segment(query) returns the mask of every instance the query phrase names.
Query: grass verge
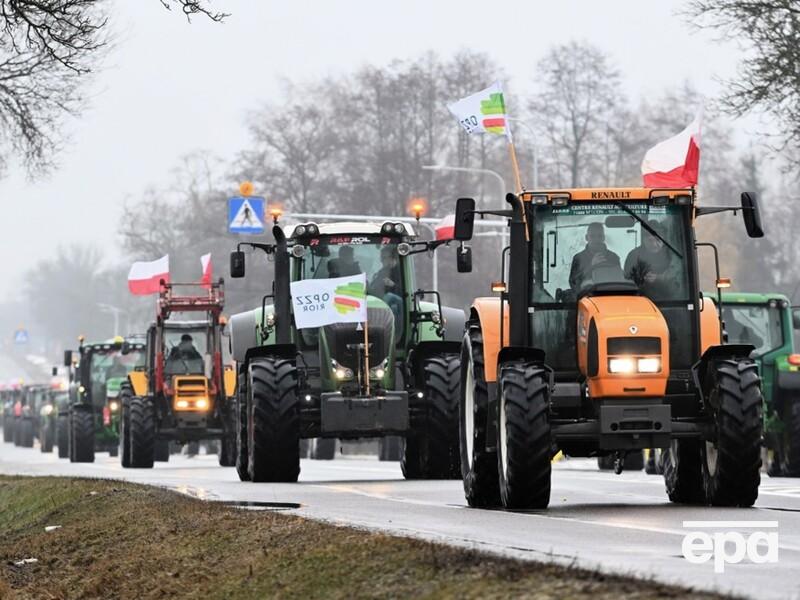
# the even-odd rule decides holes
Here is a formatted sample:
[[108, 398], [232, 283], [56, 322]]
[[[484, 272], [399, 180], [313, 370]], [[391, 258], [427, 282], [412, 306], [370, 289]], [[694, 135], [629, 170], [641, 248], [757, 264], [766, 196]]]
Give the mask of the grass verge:
[[[192, 499], [166, 490], [112, 481], [57, 478], [0, 477], [0, 598], [263, 598], [444, 597], [473, 598], [527, 597], [534, 598], [719, 598], [655, 583], [548, 565], [504, 559], [441, 545], [318, 523], [283, 513], [247, 511]], [[36, 557], [37, 562], [17, 566], [17, 560]], [[44, 527], [62, 526], [47, 533]]]

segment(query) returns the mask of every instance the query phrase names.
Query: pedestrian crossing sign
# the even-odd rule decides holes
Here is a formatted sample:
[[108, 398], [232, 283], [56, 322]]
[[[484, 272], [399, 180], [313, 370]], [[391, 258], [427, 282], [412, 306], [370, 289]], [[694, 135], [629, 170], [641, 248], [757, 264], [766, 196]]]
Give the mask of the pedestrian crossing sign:
[[235, 197], [229, 198], [228, 207], [228, 229], [231, 234], [263, 234], [265, 230], [264, 222], [265, 204], [265, 199], [261, 197], [247, 196], [249, 197]]

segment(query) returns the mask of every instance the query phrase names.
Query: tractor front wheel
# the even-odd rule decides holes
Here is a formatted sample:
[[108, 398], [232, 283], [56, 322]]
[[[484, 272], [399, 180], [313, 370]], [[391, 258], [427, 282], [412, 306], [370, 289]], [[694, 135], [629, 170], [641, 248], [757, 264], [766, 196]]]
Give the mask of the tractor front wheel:
[[146, 397], [133, 397], [130, 402], [129, 419], [129, 436], [130, 446], [129, 450], [130, 466], [134, 468], [152, 468], [155, 458], [156, 435], [155, 410], [152, 401]]
[[70, 415], [70, 456], [71, 462], [84, 463], [90, 463], [94, 462], [94, 448], [95, 440], [94, 417], [92, 406], [76, 405], [71, 408]]
[[406, 479], [460, 479], [459, 460], [458, 415], [460, 368], [460, 359], [457, 355], [441, 354], [426, 358], [421, 364], [423, 383], [422, 391], [425, 410], [422, 422], [407, 435], [401, 469]]
[[122, 386], [120, 393], [120, 414], [119, 453], [122, 468], [131, 468], [130, 453], [131, 442], [130, 439], [130, 405], [133, 395], [131, 388], [127, 386]]
[[310, 458], [317, 460], [332, 460], [335, 458], [337, 442], [336, 438], [316, 438], [311, 440], [310, 451]]
[[462, 367], [459, 404], [460, 450], [461, 471], [466, 500], [470, 507], [486, 508], [500, 505], [497, 452], [487, 450], [487, 428], [488, 394], [484, 370], [484, 358], [482, 333], [479, 325], [471, 325], [462, 342], [461, 363]]
[[761, 451], [763, 431], [762, 410], [763, 403], [757, 366], [752, 360], [721, 360], [712, 371], [713, 384], [709, 396], [709, 402], [716, 412], [717, 439], [706, 441], [702, 449], [702, 468], [706, 503], [715, 506], [733, 506], [748, 507], [753, 505], [757, 498], [760, 481]]
[[34, 443], [34, 428], [32, 420], [29, 418], [22, 418], [18, 424], [19, 428], [19, 446], [26, 448], [32, 448]]
[[252, 360], [248, 369], [248, 433], [248, 466], [251, 482], [296, 482], [300, 471], [300, 419], [297, 389], [297, 370], [293, 361], [275, 357], [263, 357]]
[[514, 509], [542, 509], [548, 506], [550, 497], [552, 468], [551, 463], [554, 448], [548, 415], [549, 407], [548, 375], [541, 366], [524, 363], [513, 363], [502, 367], [498, 381], [499, 391], [497, 431], [498, 465], [500, 495], [503, 507]]

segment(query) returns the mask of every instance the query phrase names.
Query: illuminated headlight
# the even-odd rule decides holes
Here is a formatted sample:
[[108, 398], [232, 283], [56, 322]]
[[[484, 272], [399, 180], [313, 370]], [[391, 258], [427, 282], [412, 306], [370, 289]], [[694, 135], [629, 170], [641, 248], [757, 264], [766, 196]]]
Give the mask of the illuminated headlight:
[[204, 410], [208, 408], [209, 404], [208, 400], [205, 398], [199, 398], [195, 403], [195, 408], [196, 408], [200, 410]]
[[381, 380], [385, 377], [388, 366], [388, 358], [386, 358], [377, 366], [370, 369], [370, 379]]
[[114, 400], [114, 401], [109, 402], [109, 408], [111, 412], [115, 412], [119, 410], [119, 402], [118, 402]]
[[613, 358], [609, 360], [609, 373], [619, 373], [626, 374], [635, 372], [635, 364], [633, 359], [625, 357], [626, 358]]
[[183, 409], [188, 408], [190, 403], [186, 400], [177, 400], [175, 404], [176, 408]]
[[52, 413], [54, 409], [53, 405], [49, 404], [43, 406], [41, 410], [41, 414], [44, 416], [48, 416]]
[[86, 390], [84, 386], [82, 384], [78, 389], [81, 394], [85, 393]]
[[353, 371], [349, 368], [340, 365], [336, 360], [332, 359], [331, 364], [333, 371], [334, 375], [338, 381], [343, 381], [350, 380], [354, 377]]
[[638, 358], [638, 372], [643, 373], [658, 373], [661, 369], [661, 360], [658, 358]]

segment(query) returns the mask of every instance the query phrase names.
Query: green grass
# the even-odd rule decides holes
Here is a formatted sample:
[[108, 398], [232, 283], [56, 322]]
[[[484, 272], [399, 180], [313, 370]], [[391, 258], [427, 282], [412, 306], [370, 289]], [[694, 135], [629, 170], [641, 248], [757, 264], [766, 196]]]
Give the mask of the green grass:
[[[502, 559], [471, 551], [314, 522], [283, 513], [247, 511], [204, 502], [159, 489], [112, 481], [50, 478], [0, 477], [0, 598], [154, 598], [167, 597], [208, 598], [384, 598], [407, 597], [436, 598], [492, 598], [515, 597], [546, 598], [707, 598], [716, 597], [654, 583], [542, 564]], [[30, 556], [39, 559], [34, 565], [14, 566], [14, 561]], [[62, 525], [60, 529], [46, 534], [47, 525]]]

